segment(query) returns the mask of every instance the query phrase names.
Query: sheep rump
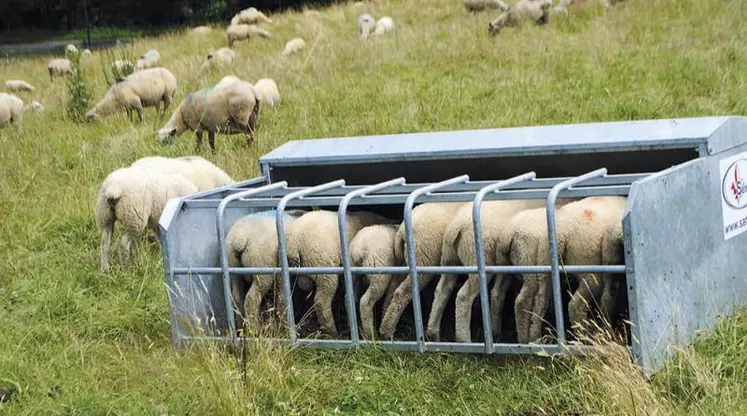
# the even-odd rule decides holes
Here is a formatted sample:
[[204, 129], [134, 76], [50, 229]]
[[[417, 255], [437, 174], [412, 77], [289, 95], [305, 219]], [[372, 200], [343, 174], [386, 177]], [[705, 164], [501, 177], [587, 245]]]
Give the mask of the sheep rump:
[[264, 78], [259, 80], [254, 84], [254, 88], [258, 99], [264, 107], [266, 105], [274, 108], [280, 101], [280, 95], [276, 84], [273, 79]]
[[204, 191], [230, 184], [234, 182], [226, 172], [207, 160], [199, 156], [186, 156], [174, 158], [170, 158], [159, 156], [150, 156], [139, 159], [129, 166], [133, 167], [146, 168], [169, 174], [178, 174], [196, 186], [198, 191]]
[[24, 104], [22, 100], [13, 94], [4, 93], [0, 93], [0, 127], [10, 123], [15, 124], [19, 133], [22, 131]]

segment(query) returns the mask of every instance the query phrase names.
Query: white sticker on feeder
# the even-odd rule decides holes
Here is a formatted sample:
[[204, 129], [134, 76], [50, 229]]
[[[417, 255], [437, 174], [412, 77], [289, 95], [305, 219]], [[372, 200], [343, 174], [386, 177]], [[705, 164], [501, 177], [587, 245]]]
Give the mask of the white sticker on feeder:
[[720, 162], [720, 176], [721, 180], [720, 187], [721, 200], [723, 219], [723, 229], [725, 241], [747, 231], [747, 151], [721, 160]]

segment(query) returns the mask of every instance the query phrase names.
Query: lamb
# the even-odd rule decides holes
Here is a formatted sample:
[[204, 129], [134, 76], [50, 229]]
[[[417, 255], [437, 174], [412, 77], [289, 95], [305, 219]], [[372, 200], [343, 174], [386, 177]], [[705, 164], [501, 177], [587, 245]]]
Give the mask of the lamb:
[[252, 37], [257, 37], [257, 36], [268, 39], [271, 38], [271, 34], [267, 31], [255, 25], [241, 24], [229, 26], [226, 30], [226, 34], [229, 47], [232, 47], [236, 41], [248, 40]]
[[216, 51], [212, 51], [206, 56], [205, 61], [201, 69], [204, 70], [210, 69], [214, 67], [219, 66], [231, 65], [235, 58], [235, 52], [231, 49], [227, 47], [223, 47]]
[[[566, 205], [556, 210], [557, 246], [561, 262], [566, 265], [602, 264], [622, 260], [615, 242], [621, 242], [621, 223], [626, 204], [626, 197], [589, 197]], [[496, 248], [509, 254], [510, 262], [515, 265], [530, 265], [549, 264], [550, 260], [546, 216], [546, 210], [541, 208], [522, 212], [515, 215], [504, 228], [500, 240], [504, 246]], [[518, 342], [526, 343], [540, 340], [542, 323], [552, 298], [552, 286], [550, 276], [545, 274], [524, 274], [522, 288], [514, 303]], [[572, 326], [580, 323], [586, 316], [588, 305], [601, 299], [603, 303], [601, 308], [604, 318], [611, 319], [611, 276], [603, 274], [600, 279], [594, 274], [582, 274], [577, 277], [579, 288], [572, 296], [569, 306], [569, 316]]]
[[7, 91], [15, 92], [24, 91], [32, 92], [36, 90], [34, 87], [25, 81], [21, 80], [7, 80], [5, 83], [5, 87]]
[[543, 25], [548, 22], [550, 10], [552, 6], [552, 0], [519, 0], [516, 4], [504, 10], [496, 19], [489, 23], [489, 33], [494, 36], [498, 34], [502, 27], [520, 27], [523, 23], [523, 21], [528, 20], [532, 21], [538, 25]]
[[204, 158], [197, 156], [186, 156], [174, 158], [170, 158], [158, 156], [152, 156], [139, 159], [129, 166], [133, 167], [146, 168], [169, 174], [178, 174], [196, 186], [198, 191], [203, 191], [230, 184], [234, 182], [226, 172]]
[[254, 83], [254, 88], [256, 92], [257, 98], [262, 104], [264, 106], [266, 105], [271, 107], [275, 107], [280, 101], [280, 96], [277, 85], [272, 79], [267, 78], [263, 78]]
[[78, 52], [78, 51], [77, 47], [73, 44], [69, 44], [67, 45], [66, 46], [66, 53], [73, 54], [77, 54]]
[[503, 1], [499, 0], [464, 0], [464, 4], [467, 11], [472, 12], [476, 12], [485, 10], [490, 9], [499, 9], [504, 12], [508, 10], [509, 8]]
[[[177, 81], [171, 72], [164, 68], [152, 68], [133, 73], [122, 80], [112, 85], [104, 97], [85, 115], [89, 121], [100, 116], [107, 116], [122, 108], [126, 111], [131, 122], [132, 118], [132, 110], [136, 111], [141, 122], [143, 121], [143, 109], [147, 107], [155, 107], [158, 115], [162, 116], [171, 104], [177, 87]], [[161, 108], [163, 102], [163, 114]]]
[[[355, 267], [381, 267], [396, 266], [404, 263], [404, 259], [395, 257], [394, 245], [397, 229], [397, 225], [371, 225], [360, 230], [350, 242], [350, 251], [351, 265]], [[360, 300], [361, 327], [363, 336], [373, 339], [376, 333], [374, 322], [374, 308], [377, 302], [386, 294], [382, 310], [386, 310], [391, 301], [394, 290], [404, 280], [404, 275], [376, 274], [362, 276], [364, 281], [369, 285]]]
[[[440, 266], [443, 235], [448, 225], [453, 217], [464, 204], [460, 203], [425, 203], [414, 208], [412, 214], [413, 237], [415, 241], [416, 266]], [[391, 339], [394, 333], [397, 324], [404, 310], [412, 299], [411, 288], [411, 278], [409, 274], [396, 289], [389, 305], [384, 314], [380, 328], [381, 336], [385, 339]], [[398, 229], [394, 246], [396, 257], [405, 259], [405, 263], [409, 265], [407, 254], [404, 221]], [[420, 290], [424, 289], [433, 279], [434, 275], [418, 273]]]
[[15, 124], [18, 131], [20, 134], [22, 131], [23, 113], [24, 105], [23, 101], [15, 95], [6, 93], [0, 93], [0, 127], [10, 123]]
[[246, 24], [250, 25], [255, 24], [262, 22], [272, 24], [272, 20], [265, 15], [254, 7], [250, 7], [241, 11], [234, 16], [231, 21], [231, 25]]
[[368, 38], [374, 29], [376, 24], [375, 20], [374, 20], [373, 16], [368, 13], [364, 13], [359, 16], [358, 23], [358, 29], [360, 37], [364, 40]]
[[198, 26], [190, 30], [191, 35], [192, 34], [199, 35], [206, 35], [210, 34], [211, 30], [212, 30], [210, 26], [201, 25], [203, 26]]
[[[287, 243], [288, 261], [291, 266], [310, 267], [335, 267], [341, 265], [341, 254], [337, 212], [319, 210], [307, 213], [293, 222], [287, 229], [288, 237]], [[308, 275], [306, 284], [298, 283], [304, 291], [313, 283], [316, 287], [314, 298], [314, 307], [318, 318], [323, 330], [330, 334], [337, 334], [336, 328], [332, 311], [332, 304], [339, 282], [338, 276], [334, 274], [321, 274], [317, 275]], [[375, 224], [383, 224], [392, 222], [372, 212], [361, 211], [348, 213], [346, 219], [348, 238], [350, 242], [363, 227]]]
[[136, 68], [138, 71], [140, 70], [157, 67], [159, 63], [160, 59], [160, 54], [157, 50], [151, 49], [137, 59]]
[[48, 70], [51, 81], [54, 81], [54, 78], [57, 77], [72, 73], [72, 67], [71, 63], [68, 59], [60, 58], [49, 60], [48, 66]]
[[[276, 210], [270, 210], [247, 215], [237, 220], [230, 228], [226, 236], [226, 251], [230, 267], [279, 267], [278, 241], [275, 222]], [[278, 282], [278, 276], [272, 275], [255, 275], [252, 280], [249, 276], [232, 276], [231, 282], [234, 301], [241, 311], [239, 318], [244, 318], [246, 332], [259, 330], [260, 324], [260, 308], [263, 300], [274, 284]], [[284, 220], [286, 227], [306, 212], [298, 210], [291, 210], [284, 213]], [[245, 294], [244, 283], [250, 283], [250, 289]], [[279, 312], [285, 308], [277, 307]]]
[[124, 232], [120, 241], [119, 254], [120, 265], [128, 266], [134, 240], [148, 228], [158, 232], [158, 220], [168, 200], [197, 192], [197, 187], [179, 175], [162, 173], [155, 170], [136, 167], [128, 167], [115, 170], [109, 174], [100, 187], [96, 207], [96, 221], [101, 233], [100, 264], [102, 271], [107, 271], [109, 267], [108, 257], [114, 225], [117, 220], [121, 222]]
[[[475, 247], [474, 225], [472, 220], [473, 202], [462, 206], [445, 230], [442, 245], [441, 266], [477, 266]], [[483, 238], [483, 246], [486, 265], [505, 265], [506, 262], [496, 258], [495, 253], [496, 239], [500, 230], [512, 216], [521, 211], [544, 206], [544, 200], [517, 200], [515, 201], [486, 201], [481, 204], [481, 211]], [[479, 293], [479, 276], [475, 273], [469, 275], [468, 279], [458, 292], [456, 300], [456, 341], [461, 342], [471, 342], [470, 328], [472, 305]], [[438, 282], [429, 318], [427, 333], [429, 340], [439, 341], [441, 319], [447, 302], [457, 282], [457, 275], [444, 274]], [[497, 275], [495, 285], [501, 287], [502, 297], [496, 300], [496, 305], [492, 309], [493, 314], [492, 327], [494, 331], [499, 332], [500, 319], [499, 315], [509, 281]], [[488, 286], [493, 279], [493, 275], [486, 275]]]
[[383, 17], [376, 22], [374, 30], [374, 35], [378, 37], [382, 36], [390, 32], [394, 29], [394, 23], [391, 17], [385, 16], [387, 17]]
[[177, 137], [188, 129], [195, 131], [198, 147], [202, 144], [203, 129], [208, 132], [209, 145], [214, 153], [215, 149], [214, 141], [216, 133], [232, 134], [245, 133], [247, 147], [252, 145], [260, 104], [252, 85], [244, 81], [229, 78], [226, 82], [222, 81], [213, 88], [209, 88], [189, 93], [172, 115], [166, 125], [157, 132], [157, 138], [163, 143]]
[[305, 41], [301, 38], [294, 38], [287, 42], [282, 53], [283, 56], [288, 56], [292, 54], [297, 53], [305, 47]]

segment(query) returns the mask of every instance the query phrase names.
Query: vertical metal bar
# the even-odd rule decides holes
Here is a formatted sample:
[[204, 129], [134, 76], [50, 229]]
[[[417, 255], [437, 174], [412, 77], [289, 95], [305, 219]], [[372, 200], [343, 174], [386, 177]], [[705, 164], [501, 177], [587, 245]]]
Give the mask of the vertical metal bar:
[[565, 342], [564, 316], [563, 311], [560, 284], [559, 269], [559, 265], [555, 211], [557, 197], [560, 192], [587, 180], [607, 175], [607, 168], [602, 168], [583, 175], [569, 179], [554, 186], [548, 194], [546, 207], [548, 234], [550, 248], [551, 274], [556, 325], [557, 337], [558, 345], [562, 346]]
[[219, 247], [219, 254], [223, 278], [223, 285], [227, 318], [231, 339], [234, 339], [236, 335], [236, 324], [233, 312], [230, 279], [228, 269], [228, 260], [225, 243], [225, 210], [228, 204], [231, 202], [244, 197], [255, 196], [264, 192], [287, 187], [287, 183], [283, 181], [275, 184], [260, 187], [236, 193], [228, 196], [222, 199], [217, 209], [216, 224]]
[[347, 309], [351, 332], [351, 340], [355, 348], [359, 347], [359, 341], [357, 317], [352, 276], [350, 269], [350, 255], [348, 243], [346, 217], [348, 205], [352, 199], [365, 196], [370, 193], [382, 190], [393, 186], [400, 185], [405, 183], [405, 178], [402, 177], [360, 189], [347, 193], [340, 203], [338, 213], [338, 224], [342, 256], [342, 264], [345, 284]]
[[277, 205], [276, 214], [276, 227], [278, 242], [278, 253], [283, 281], [283, 286], [289, 329], [290, 347], [296, 346], [297, 341], [297, 333], [295, 325], [295, 316], [293, 307], [289, 267], [287, 256], [287, 248], [284, 230], [284, 212], [287, 205], [292, 199], [300, 199], [308, 195], [346, 185], [344, 180], [338, 180], [310, 188], [306, 188], [289, 194], [283, 197]]
[[412, 210], [417, 198], [435, 191], [455, 184], [467, 182], [470, 178], [467, 174], [417, 189], [410, 194], [405, 202], [404, 213], [404, 219], [408, 259], [410, 271], [412, 300], [413, 309], [416, 327], [416, 338], [418, 349], [422, 354], [425, 350], [423, 321], [420, 298], [420, 291], [417, 272], [412, 220]]
[[474, 198], [473, 207], [473, 226], [475, 242], [476, 258], [478, 278], [481, 302], [481, 308], [483, 323], [485, 350], [485, 354], [492, 354], [494, 350], [492, 329], [491, 326], [491, 316], [489, 306], [489, 300], [486, 271], [486, 264], [483, 241], [481, 214], [481, 205], [485, 197], [488, 193], [495, 192], [507, 187], [515, 185], [519, 183], [535, 179], [537, 174], [534, 171], [518, 176], [481, 188]]

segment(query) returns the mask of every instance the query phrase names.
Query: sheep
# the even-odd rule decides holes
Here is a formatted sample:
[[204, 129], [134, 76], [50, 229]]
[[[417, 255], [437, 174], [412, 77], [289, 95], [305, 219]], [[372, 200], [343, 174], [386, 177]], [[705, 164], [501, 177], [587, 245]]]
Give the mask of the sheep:
[[[240, 218], [230, 227], [225, 241], [229, 267], [279, 267], [279, 261], [278, 244], [275, 219], [276, 215], [276, 210], [271, 210], [250, 214]], [[231, 282], [233, 298], [240, 311], [238, 318], [244, 318], [246, 332], [259, 330], [260, 322], [260, 308], [264, 298], [277, 280], [277, 275], [255, 275], [252, 280], [249, 276], [232, 276]], [[298, 210], [291, 210], [284, 213], [284, 220], [286, 227], [306, 212]], [[244, 283], [251, 284], [247, 293], [244, 289]], [[283, 311], [283, 307], [277, 307], [278, 311]]]
[[226, 34], [229, 47], [232, 47], [236, 41], [247, 40], [253, 37], [260, 37], [268, 39], [271, 38], [271, 34], [267, 31], [255, 25], [241, 24], [229, 26], [226, 30]]
[[[568, 13], [567, 9], [570, 4], [575, 3], [581, 3], [585, 4], [586, 0], [582, 1], [572, 0], [560, 0], [558, 6], [554, 7], [552, 11], [554, 13]], [[600, 0], [605, 8], [608, 9], [612, 8], [616, 4], [621, 2], [624, 0]]]
[[387, 17], [383, 17], [376, 22], [373, 34], [378, 37], [382, 36], [390, 32], [394, 29], [394, 23], [391, 17], [385, 16]]
[[[616, 230], [620, 227], [627, 199], [623, 197], [589, 197], [566, 205], [556, 210], [557, 247], [561, 262], [566, 265], [600, 264], [621, 259], [615, 244]], [[530, 265], [549, 264], [550, 260], [546, 215], [546, 210], [542, 208], [520, 212], [515, 215], [503, 229], [498, 250], [507, 253], [512, 264], [525, 266]], [[552, 286], [550, 276], [545, 274], [524, 274], [522, 288], [514, 303], [518, 343], [526, 343], [540, 340], [542, 323], [552, 298]], [[572, 326], [579, 324], [585, 318], [588, 305], [602, 298], [602, 312], [605, 319], [610, 319], [611, 301], [610, 275], [602, 274], [601, 279], [592, 273], [576, 276], [580, 286], [572, 296], [569, 306], [569, 316]]]
[[268, 78], [264, 78], [259, 80], [254, 84], [254, 88], [256, 92], [257, 98], [262, 104], [262, 107], [266, 105], [271, 107], [275, 107], [279, 103], [281, 98], [279, 93], [278, 88], [274, 80]]
[[73, 44], [68, 44], [65, 49], [67, 54], [77, 54], [78, 52], [78, 51], [77, 47]]
[[[335, 267], [341, 265], [339, 232], [338, 225], [338, 216], [336, 212], [319, 210], [310, 212], [297, 219], [288, 227], [287, 252], [289, 264], [295, 267]], [[322, 330], [330, 334], [337, 334], [336, 328], [332, 311], [332, 303], [339, 283], [338, 276], [334, 274], [307, 275], [308, 282], [304, 283], [298, 282], [302, 290], [308, 290], [311, 283], [315, 285], [314, 306]], [[385, 218], [370, 212], [361, 211], [348, 213], [346, 218], [348, 241], [352, 240], [361, 229], [370, 225], [392, 223]]]
[[508, 10], [509, 8], [503, 1], [499, 0], [464, 0], [464, 6], [468, 12], [476, 12], [485, 10], [490, 9], [499, 9], [504, 12]]
[[112, 70], [117, 74], [122, 75], [130, 74], [135, 70], [135, 65], [131, 62], [127, 60], [115, 60], [111, 65]]
[[160, 54], [157, 50], [151, 49], [144, 54], [139, 57], [136, 64], [136, 68], [138, 71], [140, 70], [157, 67], [159, 63], [160, 59]]
[[[404, 263], [404, 259], [395, 257], [394, 244], [398, 225], [391, 225], [371, 225], [360, 230], [350, 242], [350, 250], [351, 266], [356, 267], [381, 267], [396, 266]], [[404, 275], [377, 274], [363, 275], [363, 281], [369, 285], [360, 300], [361, 327], [363, 336], [374, 339], [376, 331], [374, 324], [374, 307], [381, 297], [385, 297], [382, 310], [386, 310], [391, 301], [395, 289], [404, 279]]]
[[201, 70], [206, 70], [217, 66], [232, 65], [235, 58], [235, 52], [231, 49], [227, 47], [223, 47], [215, 51], [211, 51], [206, 57]]
[[283, 56], [288, 56], [292, 54], [297, 53], [305, 47], [305, 41], [301, 38], [296, 38], [289, 40], [286, 44], [282, 53]]
[[[473, 203], [468, 203], [460, 208], [445, 230], [442, 242], [441, 266], [473, 266], [477, 265], [473, 219]], [[484, 201], [481, 206], [484, 257], [487, 265], [504, 265], [506, 261], [501, 261], [495, 258], [495, 246], [499, 231], [512, 216], [521, 211], [544, 206], [544, 200], [517, 200], [515, 201]], [[456, 300], [456, 341], [461, 342], [470, 342], [470, 328], [472, 304], [479, 293], [479, 282], [477, 274], [471, 274], [458, 292]], [[440, 334], [440, 326], [445, 306], [457, 282], [457, 275], [445, 274], [440, 278], [435, 292], [428, 323], [427, 334], [429, 340], [438, 341]], [[493, 329], [499, 332], [500, 320], [492, 322]], [[496, 286], [508, 283], [499, 276], [496, 279]], [[494, 316], [497, 320], [501, 305], [496, 305], [499, 310], [492, 308]], [[486, 275], [488, 286], [493, 279], [493, 275]]]
[[24, 107], [24, 111], [29, 111], [29, 110], [34, 113], [39, 113], [43, 112], [44, 108], [42, 104], [37, 101], [32, 101], [32, 103]]
[[15, 124], [18, 131], [20, 134], [22, 131], [24, 104], [22, 100], [13, 94], [4, 93], [0, 93], [0, 127], [10, 123]]
[[71, 62], [67, 59], [61, 58], [57, 58], [49, 61], [48, 66], [48, 71], [51, 81], [54, 81], [54, 78], [60, 76], [72, 73], [72, 67]]
[[[141, 122], [143, 121], [143, 109], [147, 107], [155, 107], [159, 116], [166, 112], [172, 101], [177, 87], [176, 78], [167, 69], [158, 67], [139, 71], [132, 74], [112, 85], [104, 97], [87, 113], [86, 118], [90, 121], [99, 116], [107, 116], [122, 108], [126, 110], [128, 117], [132, 122], [132, 110], [136, 111]], [[163, 102], [163, 111], [160, 107]]]
[[191, 35], [192, 34], [199, 35], [209, 35], [212, 30], [213, 29], [209, 26], [201, 25], [203, 26], [198, 26], [190, 30]]
[[7, 91], [15, 92], [24, 91], [32, 92], [36, 90], [34, 87], [25, 81], [21, 80], [7, 80], [5, 83], [5, 87]]
[[92, 52], [88, 49], [84, 49], [81, 55], [81, 57], [85, 60], [92, 58]]
[[552, 5], [552, 0], [519, 0], [517, 3], [503, 11], [498, 17], [489, 23], [489, 33], [494, 36], [498, 34], [502, 27], [517, 27], [521, 26], [524, 20], [530, 20], [534, 22], [538, 25], [543, 25], [548, 22], [550, 9]]
[[221, 88], [228, 85], [238, 82], [242, 82], [242, 80], [235, 76], [231, 75], [228, 75], [223, 77], [220, 81], [213, 86], [213, 89], [217, 88]]
[[272, 20], [265, 15], [254, 7], [250, 7], [241, 11], [234, 16], [231, 21], [231, 25], [246, 24], [253, 25], [261, 22], [265, 23], [272, 24]]
[[170, 158], [158, 156], [152, 156], [139, 159], [129, 166], [133, 167], [146, 168], [156, 170], [163, 173], [174, 174], [179, 174], [196, 186], [198, 191], [203, 191], [230, 184], [234, 182], [226, 172], [204, 158], [197, 156], [186, 156], [174, 158]]
[[155, 170], [136, 167], [126, 167], [114, 171], [107, 176], [99, 189], [95, 212], [97, 224], [101, 233], [100, 266], [102, 271], [107, 271], [109, 267], [108, 257], [114, 225], [117, 220], [121, 222], [124, 232], [120, 240], [119, 253], [120, 264], [126, 267], [129, 263], [134, 240], [148, 228], [158, 232], [158, 220], [168, 200], [197, 192], [197, 187], [179, 175], [163, 173]]
[[364, 40], [368, 38], [374, 29], [376, 24], [375, 20], [374, 20], [373, 16], [368, 13], [364, 13], [359, 16], [358, 21], [358, 29], [360, 37]]
[[177, 137], [188, 129], [196, 132], [197, 147], [201, 146], [203, 130], [208, 131], [208, 137], [211, 150], [215, 151], [214, 141], [216, 133], [232, 134], [245, 133], [247, 147], [251, 146], [254, 139], [254, 133], [260, 105], [253, 86], [245, 81], [230, 78], [213, 87], [189, 93], [172, 115], [167, 124], [156, 133], [157, 139], [163, 143]]
[[[413, 237], [415, 242], [416, 266], [440, 266], [443, 235], [450, 221], [464, 204], [460, 203], [425, 203], [413, 209], [412, 215]], [[409, 274], [396, 289], [392, 297], [391, 303], [385, 311], [380, 328], [380, 334], [385, 339], [391, 339], [394, 333], [397, 324], [404, 310], [412, 299], [411, 288], [411, 278]], [[405, 263], [409, 265], [407, 254], [404, 221], [398, 229], [394, 245], [396, 256], [405, 259]], [[420, 290], [424, 289], [433, 279], [434, 275], [420, 273], [418, 282]]]

